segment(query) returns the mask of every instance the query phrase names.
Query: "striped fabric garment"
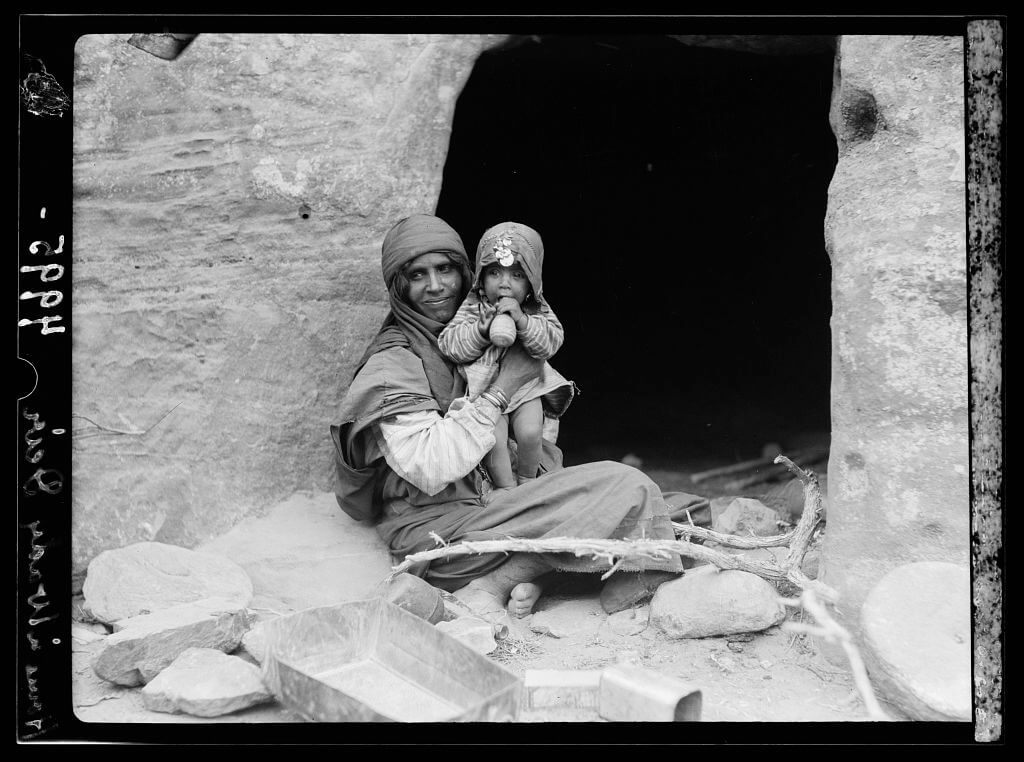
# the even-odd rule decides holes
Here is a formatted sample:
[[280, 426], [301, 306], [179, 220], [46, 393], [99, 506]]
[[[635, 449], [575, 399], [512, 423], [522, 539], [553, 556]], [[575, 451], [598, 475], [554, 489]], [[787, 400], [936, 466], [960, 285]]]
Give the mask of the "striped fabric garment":
[[[506, 348], [491, 345], [489, 340], [480, 334], [478, 323], [494, 310], [472, 291], [438, 338], [439, 349], [451, 360], [465, 366], [472, 366], [465, 373], [469, 387], [469, 396], [474, 399], [493, 381], [497, 374], [499, 361]], [[527, 314], [527, 325], [525, 329], [517, 331], [517, 338], [529, 355], [540, 360], [548, 360], [558, 351], [564, 340], [564, 330], [554, 311], [549, 308], [536, 314]]]

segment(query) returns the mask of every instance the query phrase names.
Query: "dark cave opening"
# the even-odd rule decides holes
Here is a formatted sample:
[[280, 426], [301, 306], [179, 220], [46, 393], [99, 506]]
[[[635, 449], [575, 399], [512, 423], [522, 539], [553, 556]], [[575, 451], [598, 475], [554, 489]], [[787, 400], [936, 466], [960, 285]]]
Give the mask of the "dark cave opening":
[[634, 454], [653, 464], [705, 459], [730, 461], [758, 457], [766, 442], [792, 448], [827, 437], [830, 424], [831, 270], [823, 235], [827, 190], [836, 162], [836, 143], [828, 123], [832, 54], [764, 55], [686, 46], [664, 35], [551, 35], [481, 55], [458, 101], [437, 213], [460, 232], [472, 257], [482, 231], [500, 221], [515, 220], [535, 227], [545, 239], [544, 293], [566, 329], [565, 345], [550, 362], [582, 390], [563, 419], [559, 439], [567, 464]]

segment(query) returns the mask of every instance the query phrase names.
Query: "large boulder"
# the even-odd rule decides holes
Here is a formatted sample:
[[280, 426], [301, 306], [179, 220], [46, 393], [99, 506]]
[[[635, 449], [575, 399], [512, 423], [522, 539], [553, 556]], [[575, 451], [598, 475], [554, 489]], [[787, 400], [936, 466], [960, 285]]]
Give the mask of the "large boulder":
[[702, 566], [678, 579], [664, 583], [658, 589], [651, 602], [650, 621], [661, 633], [672, 638], [698, 638], [764, 630], [783, 621], [787, 613], [773, 586], [760, 577], [751, 573], [737, 570], [720, 571], [710, 566]]
[[141, 690], [144, 705], [148, 710], [169, 713], [185, 713], [200, 717], [217, 717], [273, 700], [273, 696], [262, 683], [259, 669], [248, 662], [215, 649], [203, 648], [188, 648]]
[[838, 144], [838, 163], [828, 191], [825, 237], [832, 268], [832, 385], [828, 531], [824, 534], [820, 580], [840, 593], [840, 623], [858, 636], [860, 625], [857, 615], [868, 593], [888, 571], [906, 562], [943, 560], [965, 565], [970, 563], [970, 452], [966, 198], [965, 189], [964, 37], [960, 36], [843, 35], [838, 48], [830, 119]]
[[76, 351], [72, 389], [76, 412], [108, 427], [148, 431], [135, 439], [102, 432], [74, 440], [73, 563], [77, 572], [99, 551], [150, 539], [193, 548], [300, 489], [331, 489], [333, 445], [327, 429], [359, 358], [388, 309], [380, 271], [380, 241], [393, 222], [414, 212], [432, 212], [437, 205], [457, 98], [480, 52], [504, 39], [503, 35], [402, 34], [200, 34], [175, 61], [165, 61], [131, 46], [124, 34], [85, 34], [75, 43], [73, 339]]
[[97, 620], [108, 623], [208, 598], [217, 598], [232, 602], [239, 608], [245, 608], [253, 598], [253, 584], [243, 568], [223, 556], [197, 552], [184, 548], [157, 542], [141, 542], [121, 548], [102, 552], [90, 562], [83, 588], [85, 606]]

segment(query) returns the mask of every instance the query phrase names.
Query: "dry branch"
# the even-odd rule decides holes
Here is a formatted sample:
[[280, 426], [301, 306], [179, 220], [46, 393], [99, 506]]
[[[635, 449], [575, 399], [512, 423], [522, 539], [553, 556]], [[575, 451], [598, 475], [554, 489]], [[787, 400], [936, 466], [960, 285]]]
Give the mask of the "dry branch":
[[825, 605], [818, 601], [813, 591], [806, 588], [799, 598], [794, 600], [784, 599], [785, 604], [791, 606], [800, 605], [814, 617], [817, 625], [792, 622], [782, 623], [783, 630], [798, 633], [802, 632], [821, 637], [830, 642], [840, 644], [849, 660], [855, 683], [863, 699], [869, 715], [871, 719], [885, 721], [891, 719], [881, 708], [876, 698], [858, 649], [848, 631], [838, 624], [828, 613]]
[[[767, 466], [779, 462], [774, 457], [768, 456], [719, 467], [690, 475], [690, 481], [695, 484], [708, 479], [740, 473], [744, 473], [763, 466]], [[823, 453], [828, 451], [818, 448], [809, 448], [804, 450], [797, 451], [793, 456], [793, 460], [802, 460], [817, 459]]]
[[[762, 469], [749, 476], [727, 482], [723, 488], [730, 492], [740, 492], [754, 485], [776, 480], [787, 472], [787, 467], [775, 460], [775, 464]], [[806, 450], [800, 457], [806, 464], [814, 463], [827, 456], [829, 450], [820, 448]]]
[[[838, 594], [832, 588], [806, 576], [799, 568], [821, 515], [821, 497], [816, 476], [801, 469], [781, 454], [775, 461], [784, 464], [804, 482], [805, 508], [795, 529], [788, 534], [790, 551], [782, 565], [773, 561], [753, 561], [682, 540], [617, 540], [565, 537], [538, 539], [521, 539], [515, 538], [446, 544], [439, 535], [431, 534], [439, 547], [409, 555], [399, 564], [393, 567], [391, 577], [405, 571], [416, 563], [454, 556], [490, 553], [570, 553], [578, 557], [586, 556], [606, 561], [615, 569], [625, 560], [670, 560], [677, 554], [712, 564], [721, 569], [733, 569], [750, 572], [774, 582], [788, 581], [806, 590], [814, 590], [827, 600], [835, 600]], [[710, 533], [734, 547], [759, 541], [718, 533]], [[686, 531], [698, 537], [697, 527], [684, 527]], [[777, 542], [777, 538], [761, 538], [770, 541]], [[754, 545], [751, 547], [768, 547], [772, 545]]]
[[693, 538], [714, 542], [720, 545], [742, 549], [752, 549], [788, 546], [795, 533], [795, 529], [781, 535], [743, 537], [718, 532], [704, 528], [677, 522], [671, 522], [676, 534], [686, 539]]

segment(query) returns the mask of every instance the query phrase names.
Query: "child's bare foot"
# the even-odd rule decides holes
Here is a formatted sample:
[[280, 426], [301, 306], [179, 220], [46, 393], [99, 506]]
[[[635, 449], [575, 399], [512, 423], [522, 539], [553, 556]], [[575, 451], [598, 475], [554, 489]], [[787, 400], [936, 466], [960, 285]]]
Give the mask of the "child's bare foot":
[[510, 594], [507, 606], [507, 610], [511, 616], [519, 618], [525, 617], [532, 613], [533, 608], [537, 602], [542, 592], [542, 588], [538, 584], [531, 582], [524, 582], [516, 585], [512, 590]]

